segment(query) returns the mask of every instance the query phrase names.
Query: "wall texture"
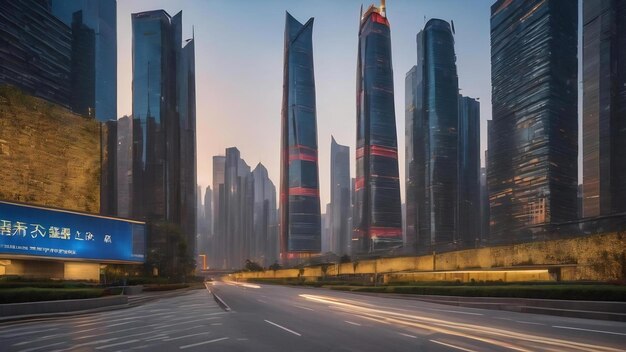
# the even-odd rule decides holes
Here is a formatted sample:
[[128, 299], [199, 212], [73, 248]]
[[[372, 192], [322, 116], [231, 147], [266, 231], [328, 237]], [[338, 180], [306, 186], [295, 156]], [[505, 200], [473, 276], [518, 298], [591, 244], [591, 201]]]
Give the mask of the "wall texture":
[[0, 199], [94, 213], [99, 213], [100, 207], [101, 143], [101, 124], [94, 120], [84, 118], [74, 114], [68, 110], [40, 99], [29, 96], [10, 86], [0, 86], [0, 171]]
[[[325, 266], [325, 275], [322, 267], [308, 267], [300, 272], [296, 269], [232, 274], [234, 278], [243, 280], [253, 278], [286, 278], [303, 277], [307, 279], [340, 275], [375, 274], [385, 274], [385, 280], [394, 281], [414, 281], [457, 280], [466, 281], [472, 278], [479, 280], [500, 280], [506, 281], [535, 280], [596, 280], [600, 281], [617, 280], [626, 280], [626, 234], [618, 233], [603, 234], [565, 239], [477, 249], [472, 249], [418, 257], [388, 258]], [[453, 273], [449, 271], [477, 271], [474, 273]], [[548, 268], [553, 274], [549, 275]]]

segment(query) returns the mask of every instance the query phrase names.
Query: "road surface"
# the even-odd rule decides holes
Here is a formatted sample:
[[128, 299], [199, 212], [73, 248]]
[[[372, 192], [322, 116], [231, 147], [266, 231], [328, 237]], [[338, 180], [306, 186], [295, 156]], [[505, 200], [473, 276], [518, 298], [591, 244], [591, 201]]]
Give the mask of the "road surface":
[[220, 309], [207, 290], [198, 290], [128, 309], [78, 316], [0, 325], [0, 350], [5, 351], [248, 351], [480, 351], [622, 351], [626, 348], [626, 323], [560, 317], [457, 307], [397, 298], [370, 296], [321, 289], [220, 282], [210, 287], [231, 310]]

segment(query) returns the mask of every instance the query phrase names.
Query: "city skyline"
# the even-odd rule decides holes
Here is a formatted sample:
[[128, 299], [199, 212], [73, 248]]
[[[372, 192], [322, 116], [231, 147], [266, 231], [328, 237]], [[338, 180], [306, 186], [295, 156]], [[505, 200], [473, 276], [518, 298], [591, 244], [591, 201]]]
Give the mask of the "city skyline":
[[[328, 141], [332, 134], [339, 143], [350, 147], [350, 172], [355, 173], [356, 115], [354, 97], [359, 9], [379, 2], [346, 1], [339, 3], [324, 0], [316, 6], [305, 1], [273, 1], [246, 4], [245, 12], [237, 3], [183, 1], [174, 5], [166, 1], [118, 1], [118, 115], [130, 114], [130, 79], [126, 73], [130, 68], [130, 38], [123, 37], [130, 25], [130, 13], [162, 8], [172, 14], [182, 10], [185, 18], [183, 38], [190, 38], [194, 30], [196, 41], [196, 51], [198, 146], [198, 183], [204, 187], [212, 183], [212, 156], [222, 154], [225, 148], [236, 145], [252, 164], [260, 162], [266, 165], [272, 182], [279, 184], [280, 98], [282, 94], [282, 42], [284, 29], [281, 25], [287, 10], [297, 18], [315, 17], [316, 30], [313, 34], [313, 40], [318, 112], [318, 141]], [[461, 1], [429, 2], [417, 2], [394, 0], [387, 3], [387, 12], [392, 24], [392, 53], [394, 72], [395, 103], [399, 153], [400, 175], [404, 175], [404, 74], [416, 63], [415, 36], [431, 16], [455, 21], [459, 84], [463, 89], [461, 94], [481, 98], [481, 151], [486, 147], [486, 119], [490, 117], [490, 63], [487, 55], [489, 48], [489, 7], [492, 1], [477, 2], [473, 8], [464, 8]], [[320, 204], [330, 203], [330, 144], [321, 142], [319, 149]], [[255, 64], [245, 68], [248, 49], [256, 52]], [[261, 144], [254, 137], [261, 130], [266, 140]], [[404, 203], [404, 180], [401, 176], [401, 196]], [[244, 97], [250, 104], [238, 104], [239, 97]], [[210, 16], [211, 21], [201, 20], [198, 14]], [[240, 23], [243, 29], [234, 29], [233, 22]], [[225, 81], [229, 77], [237, 77], [236, 83]], [[477, 16], [466, 16], [469, 10]], [[255, 73], [255, 68], [264, 68]], [[334, 11], [323, 10], [332, 7]]]

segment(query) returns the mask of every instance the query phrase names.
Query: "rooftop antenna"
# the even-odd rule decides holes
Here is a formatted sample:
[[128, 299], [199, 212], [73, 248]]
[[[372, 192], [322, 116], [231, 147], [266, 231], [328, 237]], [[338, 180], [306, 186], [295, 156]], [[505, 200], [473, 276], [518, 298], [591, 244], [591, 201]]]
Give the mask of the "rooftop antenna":
[[451, 20], [451, 23], [452, 33], [455, 34], [455, 28], [453, 20]]
[[381, 0], [380, 10], [380, 14], [384, 17], [386, 17], [386, 7], [385, 0]]

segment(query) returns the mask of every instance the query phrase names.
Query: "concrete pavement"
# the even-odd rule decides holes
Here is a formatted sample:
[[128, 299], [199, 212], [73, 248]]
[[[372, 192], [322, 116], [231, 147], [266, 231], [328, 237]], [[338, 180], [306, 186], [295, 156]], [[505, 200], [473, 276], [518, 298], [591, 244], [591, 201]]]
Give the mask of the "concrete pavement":
[[626, 323], [539, 315], [447, 306], [426, 302], [359, 295], [322, 289], [217, 282], [209, 287], [227, 304], [231, 311], [222, 310], [206, 290], [193, 292], [182, 296], [167, 298], [125, 310], [34, 322], [17, 323], [0, 325], [1, 351], [211, 351], [511, 351], [622, 351], [626, 345]]

